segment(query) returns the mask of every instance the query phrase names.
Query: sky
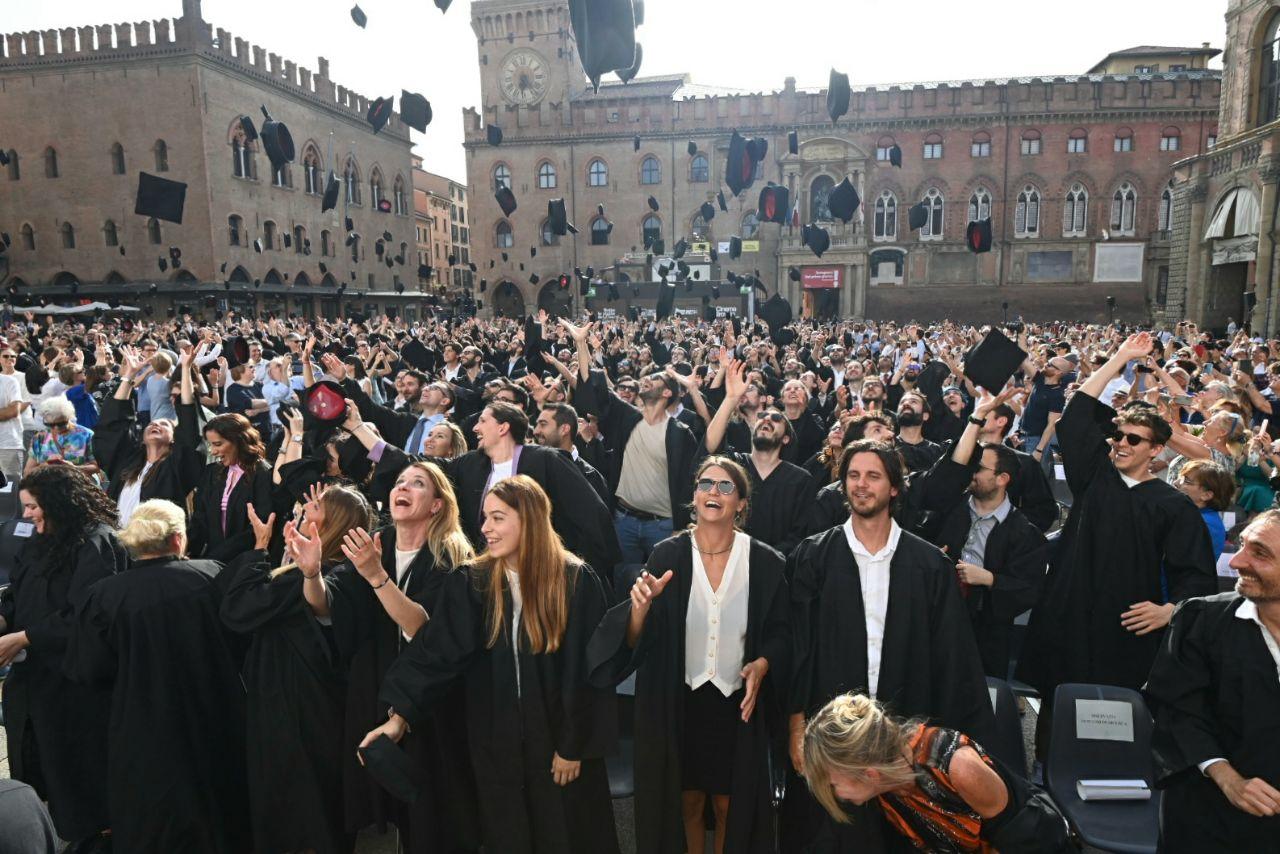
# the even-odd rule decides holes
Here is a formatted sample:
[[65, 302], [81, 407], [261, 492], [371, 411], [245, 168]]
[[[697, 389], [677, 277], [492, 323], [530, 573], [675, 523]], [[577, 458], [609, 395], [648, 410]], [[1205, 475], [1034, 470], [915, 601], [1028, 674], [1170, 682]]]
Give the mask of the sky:
[[[1226, 0], [1075, 0], [1066, 6], [1041, 0], [986, 0], [975, 5], [946, 0], [645, 0], [645, 21], [636, 34], [645, 51], [640, 77], [685, 72], [696, 82], [756, 92], [780, 90], [789, 75], [802, 87], [824, 87], [832, 67], [848, 74], [853, 85], [1082, 73], [1110, 52], [1137, 45], [1224, 46]], [[430, 0], [359, 0], [369, 20], [366, 30], [359, 30], [348, 15], [354, 0], [203, 0], [204, 19], [314, 72], [318, 55], [330, 59], [330, 79], [368, 97], [399, 95], [402, 89], [420, 92], [432, 103], [433, 121], [425, 134], [411, 133], [428, 170], [465, 182], [462, 108], [479, 106], [478, 51], [470, 23], [470, 0], [455, 0], [443, 15]], [[11, 32], [180, 17], [182, 0], [59, 0], [55, 3], [22, 3], [6, 0], [0, 31]]]

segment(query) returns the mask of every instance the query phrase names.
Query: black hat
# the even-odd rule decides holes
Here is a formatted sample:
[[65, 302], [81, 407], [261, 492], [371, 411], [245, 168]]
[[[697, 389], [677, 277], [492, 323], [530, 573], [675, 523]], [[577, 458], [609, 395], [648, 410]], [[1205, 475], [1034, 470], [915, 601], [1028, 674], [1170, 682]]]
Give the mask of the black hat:
[[427, 126], [432, 120], [432, 110], [430, 104], [425, 97], [420, 94], [402, 90], [400, 106], [401, 119], [404, 124], [421, 132], [425, 132]]
[[153, 217], [178, 224], [182, 223], [187, 184], [155, 176], [143, 172], [140, 173], [135, 205], [135, 214]]
[[770, 337], [777, 343], [785, 345], [795, 338], [792, 332], [790, 340], [785, 341], [779, 340], [788, 337], [783, 333], [790, 333], [783, 327], [792, 322], [793, 316], [792, 308], [789, 302], [779, 294], [775, 293], [756, 308], [759, 317], [768, 323], [770, 330]]
[[789, 192], [788, 188], [770, 183], [762, 189], [759, 197], [757, 209], [757, 216], [760, 221], [786, 224], [789, 212]]
[[507, 252], [503, 252], [502, 251], [501, 256], [503, 263], [508, 262], [509, 258]]
[[992, 394], [998, 394], [1027, 358], [1028, 354], [1015, 343], [998, 330], [993, 328], [982, 341], [968, 353], [964, 360], [964, 374], [976, 384]]
[[434, 366], [435, 359], [431, 351], [420, 341], [415, 338], [406, 343], [400, 352], [401, 359], [417, 369], [424, 370], [431, 370]]
[[798, 133], [797, 131], [790, 131], [788, 134], [788, 150], [790, 155], [797, 155], [799, 146]]
[[704, 222], [709, 222], [714, 218], [716, 211], [716, 207], [709, 202], [705, 202], [701, 205], [699, 210]]
[[664, 280], [658, 286], [659, 292], [656, 305], [656, 319], [661, 320], [667, 317], [672, 313], [674, 305], [675, 286], [666, 284]]
[[250, 116], [242, 115], [239, 120], [243, 131], [245, 135], [245, 139], [250, 142], [257, 140], [259, 136], [258, 132], [253, 120]]
[[255, 239], [253, 242], [253, 247], [255, 252], [260, 254], [262, 251], [262, 244], [260, 239]]
[[498, 189], [495, 194], [495, 198], [503, 212], [505, 216], [510, 216], [517, 208], [517, 202], [513, 192], [510, 188], [504, 185]]
[[570, 21], [583, 69], [596, 92], [602, 75], [611, 72], [626, 72], [638, 63], [637, 46], [635, 42], [636, 10], [632, 0], [569, 0]]
[[345, 219], [345, 229], [348, 233], [354, 231], [354, 224], [353, 219], [348, 215]]
[[802, 278], [802, 272], [797, 266], [791, 266], [788, 271], [788, 276], [791, 281], [796, 282], [800, 282]]
[[282, 236], [282, 240], [285, 248], [290, 248], [292, 244], [291, 235], [286, 231]]
[[768, 148], [768, 143], [767, 139], [761, 138], [753, 138], [747, 142], [747, 150], [750, 157], [754, 164], [764, 160], [767, 154]]
[[731, 259], [736, 259], [740, 257], [742, 252], [742, 241], [741, 236], [730, 236], [729, 246], [730, 244], [729, 254]]
[[637, 152], [640, 150], [641, 144], [641, 138], [638, 134], [633, 137], [633, 150]]
[[893, 167], [901, 168], [902, 162], [902, 152], [900, 146], [894, 144], [889, 151], [889, 161]]
[[329, 426], [340, 424], [345, 419], [347, 410], [344, 391], [340, 385], [328, 380], [321, 380], [306, 389], [303, 393], [301, 399], [304, 410], [318, 425]]
[[327, 265], [323, 262], [319, 262], [319, 270], [322, 276], [327, 274], [328, 270]]
[[826, 101], [828, 113], [833, 123], [848, 112], [850, 99], [850, 88], [848, 75], [832, 70], [830, 75]]
[[537, 249], [536, 246], [530, 246], [529, 250], [531, 258], [536, 257], [537, 253]]
[[384, 231], [382, 234], [382, 239], [387, 242], [392, 242], [394, 238], [390, 231]]
[[10, 159], [7, 153], [4, 149], [0, 148], [0, 166], [5, 166], [9, 165]]
[[751, 185], [754, 179], [755, 163], [752, 159], [748, 150], [748, 142], [735, 130], [731, 136], [726, 161], [726, 170], [725, 183], [735, 196]]
[[540, 282], [540, 277], [535, 272], [529, 276], [529, 281], [531, 285], [536, 285]]
[[503, 132], [500, 126], [493, 124], [489, 124], [486, 129], [486, 135], [488, 144], [492, 146], [498, 146], [502, 144], [503, 138]]
[[638, 42], [635, 46], [634, 60], [631, 65], [624, 69], [617, 70], [617, 74], [619, 78], [624, 84], [629, 82], [636, 77], [642, 64], [643, 56], [643, 48]]
[[728, 211], [726, 198], [722, 190], [717, 192], [717, 200], [720, 210], [726, 212]]
[[[227, 262], [223, 261], [220, 267], [220, 273], [226, 274]], [[321, 266], [323, 272], [323, 263]]]
[[356, 25], [362, 28], [365, 28], [367, 23], [367, 16], [359, 6], [355, 5], [351, 10], [350, 14], [353, 21]]
[[696, 141], [690, 140], [687, 145], [687, 150], [689, 155], [693, 156], [697, 154], [698, 147]]
[[366, 119], [373, 129], [373, 133], [377, 134], [387, 122], [391, 116], [393, 104], [393, 98], [378, 97], [370, 103]]
[[176, 246], [171, 246], [169, 249], [169, 255], [172, 260], [177, 261], [182, 257], [182, 253], [180, 248]]
[[648, 207], [653, 211], [656, 212], [659, 210], [660, 206], [658, 200], [652, 195], [650, 195], [647, 200]]
[[469, 270], [474, 273], [478, 271], [477, 265], [473, 262], [469, 262], [468, 265]]
[[563, 198], [549, 200], [548, 205], [548, 217], [549, 225], [553, 234], [560, 236], [565, 236], [568, 232], [568, 223], [565, 202]]
[[480, 279], [478, 291], [481, 293], [485, 293], [487, 286], [487, 279]]
[[804, 226], [802, 237], [803, 241], [819, 258], [829, 249], [831, 244], [829, 232], [824, 228], [815, 224]]
[[158, 259], [158, 265], [161, 272], [166, 272], [168, 269], [168, 261], [163, 256]]
[[682, 238], [678, 240], [673, 249], [673, 257], [676, 259], [681, 259], [687, 251], [689, 247], [688, 242]]
[[275, 121], [271, 116], [264, 105], [261, 109], [265, 120], [261, 133], [263, 146], [274, 170], [279, 170], [287, 163], [293, 162], [295, 155], [295, 146], [290, 132], [284, 123]]
[[447, 256], [448, 266], [452, 267], [457, 265], [457, 256], [452, 254]]
[[990, 218], [984, 220], [969, 222], [966, 231], [966, 243], [971, 252], [978, 253], [990, 252], [992, 244], [992, 224]]
[[923, 202], [919, 202], [911, 207], [908, 211], [908, 225], [911, 230], [917, 230], [923, 227], [929, 221], [929, 210], [927, 205]]
[[416, 801], [427, 782], [425, 772], [420, 764], [409, 757], [405, 751], [384, 734], [367, 746], [358, 749], [367, 772], [380, 786], [398, 800], [412, 804]]
[[854, 186], [846, 175], [843, 181], [834, 188], [829, 195], [828, 202], [828, 207], [833, 216], [847, 224], [852, 220], [856, 211], [860, 204], [860, 198]]

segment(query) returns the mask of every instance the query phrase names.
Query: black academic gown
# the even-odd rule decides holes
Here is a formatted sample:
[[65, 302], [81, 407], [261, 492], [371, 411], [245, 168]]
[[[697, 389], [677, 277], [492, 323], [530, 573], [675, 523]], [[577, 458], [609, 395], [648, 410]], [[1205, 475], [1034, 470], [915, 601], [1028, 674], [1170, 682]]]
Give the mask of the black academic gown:
[[817, 489], [807, 471], [782, 459], [766, 479], [761, 478], [751, 455], [731, 452], [727, 455], [746, 469], [751, 481], [750, 509], [743, 529], [752, 537], [776, 549], [784, 555], [789, 554], [807, 534]]
[[826, 437], [827, 431], [814, 413], [806, 409], [798, 418], [790, 422], [794, 432], [794, 440], [783, 447], [781, 459], [798, 466], [802, 464], [820, 449]]
[[[635, 740], [635, 825], [638, 854], [683, 854], [687, 847], [682, 814], [682, 773], [685, 678], [685, 620], [694, 572], [690, 532], [683, 531], [655, 547], [645, 568], [656, 577], [674, 569], [674, 582], [653, 603], [634, 651], [625, 644], [631, 606], [629, 599], [612, 608], [598, 627], [587, 650], [593, 685], [611, 689], [632, 672], [636, 673]], [[725, 846], [727, 851], [760, 854], [774, 851], [769, 751], [784, 740], [787, 726], [785, 712], [791, 642], [783, 558], [776, 550], [757, 540], [750, 541], [747, 623], [743, 665], [763, 656], [770, 664], [751, 721], [737, 724], [734, 754], [723, 759], [734, 768]], [[774, 762], [782, 763], [785, 752], [774, 750]]]
[[1203, 854], [1207, 852], [1280, 852], [1280, 817], [1256, 818], [1232, 806], [1215, 783], [1199, 771], [1198, 764], [1212, 758], [1225, 758], [1245, 779], [1260, 777], [1280, 789], [1280, 679], [1257, 623], [1236, 616], [1245, 600], [1236, 592], [1186, 600], [1175, 611], [1143, 690], [1155, 719], [1153, 746], [1157, 769], [1156, 785], [1164, 789], [1160, 850], [1169, 854]]
[[350, 746], [343, 741], [343, 708], [346, 687], [329, 627], [322, 626], [304, 601], [301, 572], [293, 570], [272, 579], [268, 576], [274, 565], [264, 550], [242, 554], [225, 572], [233, 574], [220, 613], [226, 628], [251, 638], [241, 672], [247, 694], [246, 754], [255, 852], [262, 854], [313, 849], [317, 854], [351, 852], [355, 838], [343, 828], [342, 761]]
[[[520, 633], [521, 653], [514, 655], [511, 630], [512, 600], [504, 581], [505, 621], [496, 644], [489, 646], [488, 574], [471, 567], [447, 576], [435, 615], [388, 671], [378, 698], [381, 710], [392, 708], [407, 719], [414, 731], [439, 710], [459, 676], [465, 687], [469, 747], [480, 799], [481, 826], [486, 849], [507, 854], [615, 854], [619, 851], [604, 759], [616, 742], [617, 715], [614, 691], [596, 689], [587, 684], [586, 652], [589, 639], [609, 603], [602, 583], [588, 566], [566, 566], [569, 584], [568, 620], [560, 648], [555, 653], [531, 654], [527, 635]], [[580, 777], [565, 787], [556, 786], [551, 775], [553, 753], [582, 763]]]
[[[433, 715], [419, 720], [401, 745], [427, 771], [428, 787], [411, 807], [396, 800], [373, 779], [359, 762], [355, 748], [369, 731], [386, 722], [386, 706], [377, 697], [388, 669], [408, 644], [399, 627], [388, 615], [369, 584], [349, 562], [344, 562], [325, 578], [331, 597], [332, 626], [341, 668], [347, 679], [340, 761], [346, 830], [353, 833], [373, 824], [383, 829], [389, 822], [399, 826], [407, 854], [439, 854], [475, 850], [479, 844], [477, 806], [465, 744], [467, 718], [461, 690], [451, 692], [450, 702], [441, 704]], [[424, 608], [430, 620], [436, 617], [444, 584], [451, 573], [448, 563], [437, 563], [428, 548], [423, 548], [397, 583], [408, 598]], [[397, 578], [394, 525], [380, 530], [384, 569], [393, 580]]]
[[[925, 718], [931, 723], [958, 730], [981, 742], [994, 730], [994, 719], [976, 643], [956, 581], [954, 566], [937, 548], [903, 530], [890, 564], [890, 586], [876, 697], [896, 716]], [[846, 692], [868, 692], [866, 627], [858, 568], [842, 525], [804, 540], [789, 559], [795, 659], [790, 711], [810, 717], [831, 699]], [[864, 807], [853, 824], [838, 826], [818, 808], [801, 781], [793, 776], [788, 791], [788, 818], [794, 817], [785, 850], [794, 850], [814, 833], [830, 836], [827, 852], [875, 851], [880, 844], [878, 823]]]
[[11, 776], [32, 785], [48, 803], [59, 837], [73, 842], [109, 827], [106, 777], [108, 725], [112, 700], [110, 688], [74, 682], [63, 670], [68, 644], [75, 627], [75, 610], [88, 598], [91, 585], [125, 569], [128, 557], [108, 525], [96, 525], [69, 562], [47, 565], [48, 538], [34, 534], [18, 555], [2, 611], [11, 632], [26, 631], [30, 641], [25, 660], [14, 663], [4, 684], [3, 703]]
[[108, 761], [105, 768], [114, 850], [133, 854], [169, 854], [178, 850], [195, 854], [241, 854], [251, 849], [244, 755], [244, 693], [218, 614], [219, 594], [211, 578], [221, 567], [211, 562], [162, 558], [137, 562], [131, 568], [95, 584], [78, 610], [76, 629], [67, 648], [66, 671], [80, 681], [109, 686], [111, 697]]
[[1110, 460], [1102, 425], [1115, 415], [1111, 409], [1085, 394], [1074, 395], [1056, 428], [1073, 503], [1068, 519], [1054, 550], [1048, 577], [1032, 613], [1016, 676], [1049, 698], [1058, 684], [1071, 682], [1098, 683], [1138, 689], [1145, 681], [1161, 639], [1161, 631], [1139, 636], [1123, 628], [1120, 615], [1138, 601], [1177, 602], [1190, 597], [1213, 594], [1217, 588], [1216, 568], [1208, 533], [1198, 509], [1186, 496], [1160, 479], [1150, 479], [1130, 489]]
[[[132, 398], [123, 401], [110, 397], [104, 403], [99, 423], [94, 429], [94, 447], [95, 455], [108, 479], [107, 495], [117, 502], [126, 483], [121, 479], [121, 472], [132, 463], [136, 464], [140, 457], [145, 459], [146, 450], [143, 445]], [[142, 482], [139, 498], [140, 502], [155, 499], [166, 499], [185, 509], [187, 496], [193, 489], [204, 461], [199, 458], [198, 452], [187, 444], [175, 442], [169, 455], [152, 465]]]
[[1041, 531], [1047, 533], [1059, 519], [1059, 506], [1053, 494], [1050, 482], [1041, 462], [1028, 453], [1015, 449], [1011, 449], [1017, 457], [1020, 466], [1008, 486], [1008, 495], [1011, 502], [1017, 508]]

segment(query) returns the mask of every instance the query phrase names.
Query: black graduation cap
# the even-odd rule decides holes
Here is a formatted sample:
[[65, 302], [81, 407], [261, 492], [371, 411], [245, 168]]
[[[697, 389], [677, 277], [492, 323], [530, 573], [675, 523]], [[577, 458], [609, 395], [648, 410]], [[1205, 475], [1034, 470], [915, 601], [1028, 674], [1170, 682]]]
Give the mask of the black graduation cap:
[[799, 146], [798, 136], [798, 132], [793, 130], [788, 133], [788, 150], [791, 155], [797, 155]]
[[848, 75], [832, 69], [830, 75], [826, 101], [827, 109], [833, 123], [848, 112], [850, 99], [850, 88]]
[[253, 242], [253, 247], [256, 253], [262, 253], [262, 244], [260, 239], [255, 239]]
[[507, 252], [505, 252], [501, 253], [502, 262], [508, 262], [509, 258]]
[[498, 146], [502, 144], [503, 138], [503, 132], [500, 126], [493, 124], [489, 124], [486, 129], [486, 135], [488, 144], [492, 146]]
[[830, 247], [830, 236], [827, 230], [815, 224], [803, 226], [802, 241], [820, 258]]
[[540, 277], [535, 272], [529, 276], [529, 281], [531, 285], [536, 285], [540, 282]]
[[523, 262], [519, 264], [519, 268], [522, 272], [523, 271], [525, 270], [525, 266]]
[[598, 91], [600, 78], [606, 73], [619, 72], [620, 76], [638, 63], [638, 47], [635, 42], [636, 10], [633, 0], [569, 0], [570, 22], [584, 71], [591, 82], [594, 91]]
[[714, 218], [716, 211], [715, 206], [709, 202], [704, 202], [700, 207], [700, 213], [704, 221], [709, 223]]
[[264, 124], [261, 133], [263, 146], [274, 170], [279, 170], [287, 163], [292, 162], [295, 157], [295, 146], [290, 132], [285, 124], [274, 120], [265, 105], [260, 108], [264, 118]]
[[902, 152], [900, 146], [894, 144], [889, 151], [889, 161], [893, 167], [901, 168], [902, 162]]
[[537, 256], [537, 250], [536, 246], [530, 246], [530, 257], [533, 258]]
[[126, 252], [125, 246], [123, 244], [119, 246], [119, 253], [121, 256], [125, 256]]
[[469, 270], [474, 273], [478, 271], [477, 265], [473, 262], [469, 262], [468, 265]]
[[182, 223], [187, 185], [183, 183], [140, 172], [134, 214], [153, 217], [178, 224]]
[[637, 43], [635, 47], [634, 59], [631, 65], [624, 69], [617, 70], [618, 77], [624, 84], [629, 82], [637, 76], [643, 60], [643, 50], [641, 45]]
[[253, 120], [250, 116], [242, 115], [239, 120], [243, 131], [245, 135], [246, 140], [251, 142], [257, 140], [259, 136], [257, 129]]
[[[222, 274], [226, 274], [227, 262], [224, 261], [220, 267], [220, 271]], [[323, 272], [323, 263], [321, 266]]]
[[1017, 344], [994, 327], [983, 340], [967, 354], [964, 360], [964, 374], [977, 385], [993, 394], [998, 394], [1009, 380], [1017, 371], [1028, 356]]
[[168, 260], [161, 256], [158, 260], [158, 265], [161, 272], [166, 272], [168, 269]]
[[747, 142], [747, 152], [753, 162], [753, 172], [754, 170], [754, 164], [763, 161], [767, 155], [768, 147], [768, 143], [767, 139], [761, 138], [753, 138]]
[[426, 774], [422, 766], [410, 758], [404, 750], [384, 734], [367, 746], [358, 749], [366, 770], [375, 781], [395, 798], [406, 803], [415, 803], [426, 783]]
[[348, 216], [345, 219], [345, 230], [348, 232], [354, 232], [354, 223], [352, 218]]
[[726, 212], [728, 211], [726, 198], [722, 190], [717, 192], [717, 200], [720, 210]]
[[802, 278], [801, 270], [795, 266], [791, 266], [788, 271], [788, 276], [791, 281], [796, 282], [800, 282]]
[[923, 202], [919, 202], [911, 207], [908, 211], [908, 225], [911, 230], [917, 230], [921, 228], [928, 222], [929, 216], [928, 208]]
[[776, 293], [760, 304], [757, 309], [757, 314], [769, 324], [770, 336], [777, 344], [784, 346], [794, 340], [794, 332], [785, 328], [793, 319], [792, 308], [788, 300]]
[[176, 262], [180, 260], [182, 255], [181, 249], [176, 246], [169, 247], [169, 253], [170, 259]]
[[479, 285], [479, 292], [484, 293], [487, 287], [487, 280], [481, 278]]
[[549, 225], [553, 234], [560, 236], [565, 236], [568, 232], [569, 224], [567, 220], [567, 213], [564, 198], [550, 199], [548, 205], [548, 215]]
[[725, 183], [732, 193], [736, 196], [752, 184], [754, 177], [755, 163], [752, 159], [748, 150], [748, 142], [735, 130], [731, 136], [726, 161], [726, 170]]
[[433, 358], [431, 353], [421, 341], [414, 339], [406, 343], [400, 352], [401, 359], [417, 369], [430, 370], [433, 366]]
[[5, 166], [9, 165], [10, 159], [7, 153], [4, 149], [0, 148], [0, 166]]
[[641, 144], [641, 138], [638, 134], [633, 137], [633, 149], [636, 153], [640, 150]]
[[709, 250], [710, 260], [713, 262], [717, 262], [719, 257], [719, 253], [715, 245], [710, 245]]
[[351, 17], [354, 23], [361, 28], [365, 28], [367, 24], [367, 16], [359, 6], [355, 4], [350, 12]]
[[652, 195], [650, 195], [647, 200], [648, 207], [653, 211], [657, 212], [660, 208], [658, 200]]
[[510, 188], [504, 185], [499, 188], [495, 194], [495, 198], [503, 212], [505, 216], [510, 216], [517, 208], [517, 202], [513, 192]]
[[423, 133], [432, 120], [432, 110], [430, 104], [425, 97], [420, 94], [402, 90], [400, 107], [401, 122]]
[[762, 189], [758, 200], [757, 213], [758, 219], [762, 221], [785, 224], [789, 213], [789, 192], [788, 188], [770, 183]]
[[852, 220], [856, 211], [860, 204], [860, 198], [854, 186], [846, 175], [843, 181], [834, 188], [829, 195], [828, 202], [828, 207], [833, 216], [847, 224]]
[[292, 244], [291, 237], [289, 233], [285, 233], [282, 237], [284, 246], [286, 248], [291, 248]]
[[656, 305], [656, 317], [658, 321], [670, 316], [674, 307], [675, 287], [664, 282], [659, 284], [659, 292]]
[[730, 249], [729, 253], [731, 259], [736, 259], [740, 257], [742, 252], [742, 241], [741, 236], [730, 236]]
[[970, 222], [966, 230], [966, 243], [971, 252], [978, 253], [990, 252], [992, 244], [992, 227], [991, 218], [983, 220]]
[[376, 135], [388, 121], [392, 112], [393, 98], [377, 97], [370, 105], [366, 117], [367, 121], [371, 126]]
[[158, 292], [158, 284], [152, 282], [149, 286], [149, 293], [154, 294]]
[[689, 243], [684, 239], [682, 238], [678, 240], [673, 249], [673, 256], [676, 260], [682, 258], [689, 248]]
[[309, 387], [303, 392], [301, 400], [304, 411], [320, 426], [332, 426], [342, 423], [346, 416], [347, 408], [345, 401], [345, 393], [340, 385], [328, 380], [321, 380]]
[[392, 256], [388, 253], [385, 259], [386, 266], [390, 269], [393, 267], [393, 260]]
[[687, 149], [689, 156], [693, 156], [697, 154], [698, 147], [696, 141], [690, 140], [687, 145]]

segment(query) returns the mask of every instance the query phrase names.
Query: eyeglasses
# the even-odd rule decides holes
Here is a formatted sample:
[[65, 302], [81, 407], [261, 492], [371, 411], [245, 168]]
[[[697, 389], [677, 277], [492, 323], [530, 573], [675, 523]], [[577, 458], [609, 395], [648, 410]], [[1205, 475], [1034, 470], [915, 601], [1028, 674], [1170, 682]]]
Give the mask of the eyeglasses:
[[784, 414], [777, 412], [765, 412], [767, 413], [762, 413], [760, 417], [765, 418], [776, 423], [781, 423], [786, 419]]
[[46, 421], [45, 424], [47, 428], [55, 430], [60, 430], [68, 427], [68, 422], [64, 421], [58, 422], [50, 422]]
[[726, 480], [714, 480], [710, 478], [702, 478], [697, 481], [696, 487], [699, 492], [710, 493], [713, 488], [722, 495], [732, 495], [736, 490], [736, 486], [732, 481]]
[[7, 360], [13, 360], [17, 358], [16, 355], [10, 354], [0, 354], [0, 359]]
[[1131, 446], [1135, 447], [1145, 442], [1152, 442], [1152, 439], [1146, 438], [1134, 433], [1129, 433], [1121, 432], [1112, 436], [1111, 440], [1115, 442], [1125, 442]]

